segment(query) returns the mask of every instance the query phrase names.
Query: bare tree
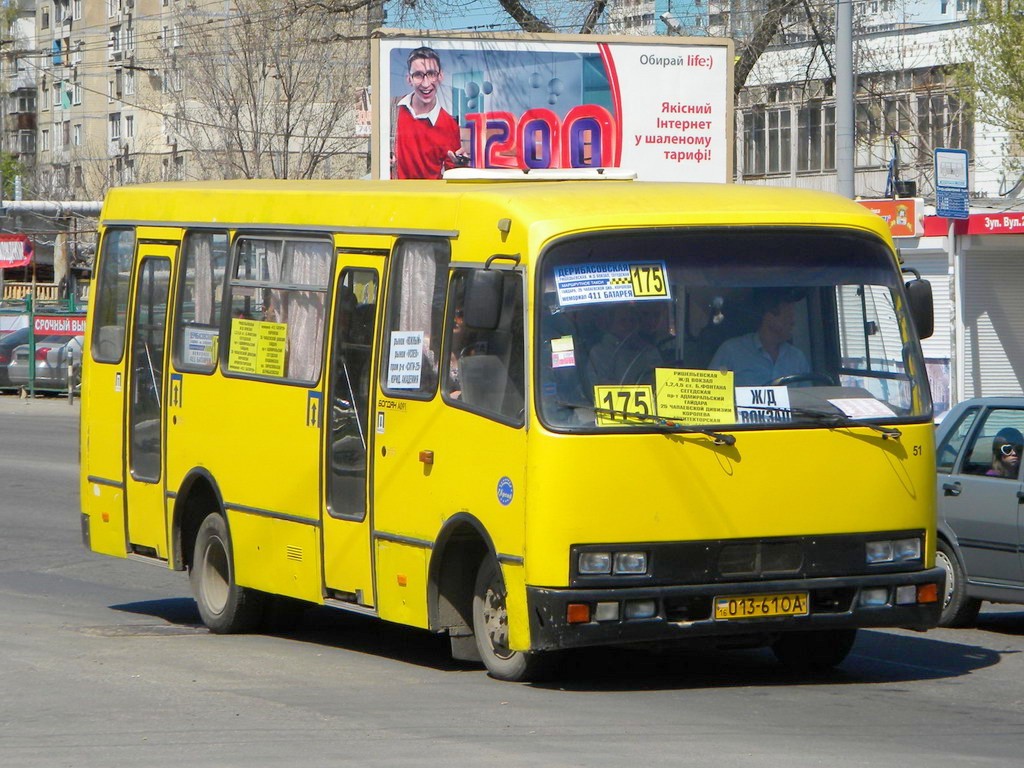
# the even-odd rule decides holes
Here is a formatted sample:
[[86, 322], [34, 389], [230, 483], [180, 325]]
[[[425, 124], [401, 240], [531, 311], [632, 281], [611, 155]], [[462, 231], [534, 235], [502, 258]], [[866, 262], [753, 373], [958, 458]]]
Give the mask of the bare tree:
[[224, 177], [310, 178], [361, 173], [365, 165], [366, 141], [354, 136], [354, 112], [364, 77], [365, 44], [350, 41], [364, 37], [365, 21], [357, 24], [349, 14], [302, 13], [273, 0], [237, 0], [218, 13], [192, 4], [178, 3], [173, 25], [164, 41], [163, 73], [166, 96], [172, 116], [169, 134], [179, 150], [190, 150], [203, 160], [192, 164], [193, 175]]

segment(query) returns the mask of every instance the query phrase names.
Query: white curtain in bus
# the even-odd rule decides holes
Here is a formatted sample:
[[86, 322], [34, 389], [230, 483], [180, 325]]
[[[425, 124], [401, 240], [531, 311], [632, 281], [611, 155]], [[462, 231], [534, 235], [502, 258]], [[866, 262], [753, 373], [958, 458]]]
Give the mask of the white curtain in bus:
[[433, 307], [431, 300], [423, 300], [427, 297], [433, 297], [437, 278], [437, 257], [435, 243], [423, 241], [405, 241], [402, 247], [402, 261], [398, 324], [395, 330], [404, 331], [423, 331], [423, 361], [429, 365], [435, 375], [437, 371], [437, 361], [434, 355], [431, 336]]
[[195, 304], [194, 318], [197, 323], [208, 325], [213, 324], [213, 275], [211, 239], [207, 236], [197, 236], [189, 238], [188, 242], [194, 250], [193, 257], [195, 268], [194, 300]]
[[[322, 351], [326, 293], [322, 291], [289, 291], [287, 310], [288, 378], [311, 381], [318, 378]], [[331, 247], [328, 243], [299, 242], [287, 244], [289, 273], [284, 280], [294, 284], [313, 286], [326, 290], [329, 274]]]

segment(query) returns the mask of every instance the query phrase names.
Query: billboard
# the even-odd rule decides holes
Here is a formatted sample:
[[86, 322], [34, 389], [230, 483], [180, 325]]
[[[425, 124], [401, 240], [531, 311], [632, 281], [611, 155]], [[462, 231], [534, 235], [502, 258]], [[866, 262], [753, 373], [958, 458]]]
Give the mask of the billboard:
[[32, 243], [27, 236], [20, 234], [1, 234], [0, 239], [0, 269], [25, 266], [31, 263], [33, 255]]
[[373, 175], [377, 178], [438, 178], [444, 170], [455, 167], [539, 169], [612, 167], [635, 171], [642, 180], [720, 182], [731, 181], [733, 125], [733, 41], [715, 38], [531, 35], [429, 34], [384, 30], [373, 44]]

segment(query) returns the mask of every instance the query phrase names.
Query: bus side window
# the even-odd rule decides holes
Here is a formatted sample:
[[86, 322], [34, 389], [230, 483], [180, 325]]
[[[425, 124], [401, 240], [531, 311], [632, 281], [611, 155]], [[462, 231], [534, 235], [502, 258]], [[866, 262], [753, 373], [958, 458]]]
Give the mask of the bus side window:
[[133, 229], [109, 229], [104, 235], [100, 256], [96, 305], [92, 333], [92, 355], [94, 360], [108, 363], [117, 362], [121, 359], [124, 349], [125, 327], [130, 289], [130, 278], [135, 249], [135, 234]]
[[208, 373], [216, 367], [215, 352], [218, 348], [222, 298], [227, 260], [227, 233], [191, 232], [186, 235], [182, 253], [183, 263], [174, 331], [173, 347], [175, 369]]
[[390, 290], [385, 338], [385, 351], [382, 357], [382, 388], [388, 395], [428, 400], [436, 391], [445, 302], [446, 280], [450, 258], [450, 249], [447, 240], [407, 239], [399, 240], [395, 248], [389, 282]]
[[319, 380], [323, 345], [327, 291], [333, 247], [329, 241], [313, 237], [263, 238], [244, 236], [238, 238], [229, 296], [230, 328], [228, 342], [220, 342], [220, 348], [227, 351], [227, 372], [293, 381], [309, 384]]
[[524, 404], [524, 353], [523, 290], [521, 275], [512, 271], [503, 275], [501, 306], [497, 324], [495, 328], [476, 328], [461, 316], [466, 287], [466, 276], [473, 270], [457, 270], [452, 278], [449, 302], [449, 331], [446, 338], [445, 399], [451, 404], [519, 425], [523, 424]]

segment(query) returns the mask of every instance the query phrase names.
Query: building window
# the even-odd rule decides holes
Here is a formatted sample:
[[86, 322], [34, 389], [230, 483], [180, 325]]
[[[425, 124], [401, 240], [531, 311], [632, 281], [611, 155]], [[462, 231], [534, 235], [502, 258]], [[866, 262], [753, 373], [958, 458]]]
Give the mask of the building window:
[[82, 142], [82, 124], [74, 124], [73, 129], [73, 146], [81, 146]]
[[119, 141], [121, 137], [121, 113], [115, 113], [108, 116], [109, 138], [111, 142]]
[[797, 150], [797, 171], [801, 172], [831, 170], [835, 170], [835, 106], [825, 105], [818, 99], [798, 109]]
[[757, 176], [766, 174], [787, 173], [791, 170], [791, 111], [789, 107], [766, 109], [760, 106], [756, 106], [743, 115], [744, 167], [744, 175]]
[[768, 124], [768, 173], [785, 173], [791, 170], [791, 113], [789, 109], [771, 110], [767, 112]]
[[134, 137], [134, 117], [128, 114], [125, 118], [125, 134], [126, 138], [130, 139]]
[[44, 151], [48, 151], [50, 148], [50, 134], [49, 130], [42, 130], [40, 136], [41, 149]]

